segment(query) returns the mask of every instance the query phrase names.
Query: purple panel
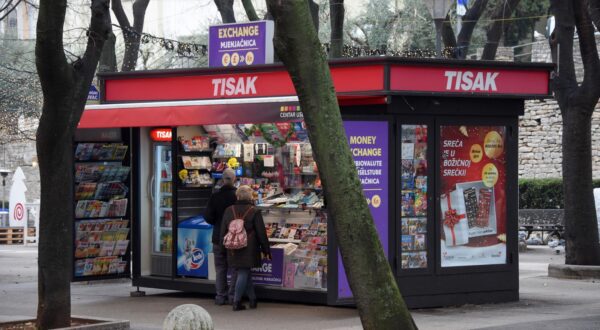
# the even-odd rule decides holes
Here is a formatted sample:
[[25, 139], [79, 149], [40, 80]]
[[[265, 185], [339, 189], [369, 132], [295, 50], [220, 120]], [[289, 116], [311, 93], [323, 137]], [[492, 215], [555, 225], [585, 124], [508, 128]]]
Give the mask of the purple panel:
[[[388, 123], [377, 121], [345, 121], [344, 125], [351, 150], [362, 185], [364, 195], [368, 202], [375, 225], [377, 231], [386, 256], [388, 255], [388, 213], [389, 207], [388, 194], [388, 162], [389, 158], [388, 137]], [[348, 298], [352, 296], [341, 258], [338, 251], [338, 298]]]
[[278, 248], [274, 248], [270, 250], [272, 255], [272, 260], [264, 259], [262, 260], [261, 267], [253, 268], [251, 273], [252, 279], [255, 284], [263, 284], [281, 286], [283, 281], [283, 249]]
[[251, 65], [273, 63], [273, 21], [257, 21], [255, 22], [228, 24], [209, 27], [209, 67], [215, 67], [246, 66]]

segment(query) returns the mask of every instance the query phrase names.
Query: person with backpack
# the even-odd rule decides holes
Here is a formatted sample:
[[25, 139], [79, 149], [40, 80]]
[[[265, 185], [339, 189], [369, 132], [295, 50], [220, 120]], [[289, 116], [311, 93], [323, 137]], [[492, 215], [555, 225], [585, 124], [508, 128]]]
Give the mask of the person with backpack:
[[[221, 244], [220, 234], [222, 225], [223, 214], [227, 208], [236, 202], [236, 188], [234, 185], [236, 178], [235, 171], [230, 168], [226, 168], [223, 172], [222, 176], [223, 186], [217, 191], [212, 194], [209, 200], [207, 208], [204, 215], [205, 221], [213, 226], [212, 239], [215, 262], [216, 281], [215, 282], [216, 291], [215, 304], [220, 305], [231, 304], [233, 301], [233, 285], [228, 288], [227, 281], [227, 274], [229, 267], [227, 261], [226, 249]], [[235, 272], [232, 273], [232, 281], [235, 281]]]
[[251, 268], [261, 266], [261, 252], [265, 255], [267, 259], [271, 259], [270, 248], [262, 215], [260, 210], [256, 209], [253, 202], [253, 191], [249, 186], [243, 185], [236, 190], [237, 202], [225, 210], [223, 221], [221, 228], [221, 241], [223, 245], [227, 250], [227, 261], [230, 267], [234, 268], [237, 274], [237, 279], [235, 283], [235, 287], [233, 303], [233, 310], [237, 311], [246, 309], [245, 305], [242, 305], [241, 301], [244, 293], [248, 296], [249, 302], [249, 307], [253, 309], [257, 307], [257, 299], [255, 293], [254, 286], [250, 274]]

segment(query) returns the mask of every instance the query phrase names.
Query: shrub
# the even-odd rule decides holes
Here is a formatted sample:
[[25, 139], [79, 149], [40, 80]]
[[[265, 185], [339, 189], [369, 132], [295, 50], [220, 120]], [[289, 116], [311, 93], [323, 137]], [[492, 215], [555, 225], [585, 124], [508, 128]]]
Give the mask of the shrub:
[[[519, 179], [519, 209], [560, 209], [564, 208], [564, 203], [562, 185], [562, 179], [552, 178], [554, 179]], [[593, 180], [593, 188], [600, 188], [600, 180]]]

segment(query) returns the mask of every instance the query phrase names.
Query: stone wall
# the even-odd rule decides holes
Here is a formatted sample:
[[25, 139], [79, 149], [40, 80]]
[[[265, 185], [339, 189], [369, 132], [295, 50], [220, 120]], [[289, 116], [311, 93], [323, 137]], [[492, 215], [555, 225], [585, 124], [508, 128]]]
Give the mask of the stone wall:
[[[524, 116], [520, 117], [519, 128], [519, 178], [562, 178], [562, 120], [558, 106], [555, 100], [533, 100], [526, 102]], [[592, 146], [593, 178], [600, 179], [600, 108], [598, 104], [592, 118]]]
[[[562, 178], [562, 119], [559, 108], [555, 100], [541, 100], [525, 101], [525, 114], [520, 118], [519, 129], [519, 178]], [[592, 120], [592, 145], [593, 179], [600, 179], [600, 106], [597, 104]], [[548, 40], [537, 40], [532, 46], [532, 62], [552, 62]], [[578, 82], [583, 80], [583, 67], [579, 49], [578, 38], [574, 38], [574, 61]], [[600, 48], [600, 36], [596, 36], [596, 43]]]

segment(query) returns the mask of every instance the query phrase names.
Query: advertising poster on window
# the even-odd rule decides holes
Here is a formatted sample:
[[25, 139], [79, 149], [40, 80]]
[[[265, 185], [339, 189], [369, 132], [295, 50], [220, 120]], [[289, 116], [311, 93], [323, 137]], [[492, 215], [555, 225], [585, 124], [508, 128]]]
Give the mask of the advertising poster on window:
[[[388, 123], [379, 121], [345, 121], [344, 126], [359, 178], [362, 184], [363, 192], [369, 206], [373, 220], [386, 256], [388, 255], [388, 215], [389, 203], [388, 198], [389, 194], [388, 189]], [[342, 262], [341, 256], [338, 251], [338, 298], [350, 298], [352, 295]]]
[[506, 264], [506, 256], [506, 128], [502, 126], [440, 126], [440, 133], [440, 211], [439, 221], [441, 228], [441, 266], [446, 267]]

